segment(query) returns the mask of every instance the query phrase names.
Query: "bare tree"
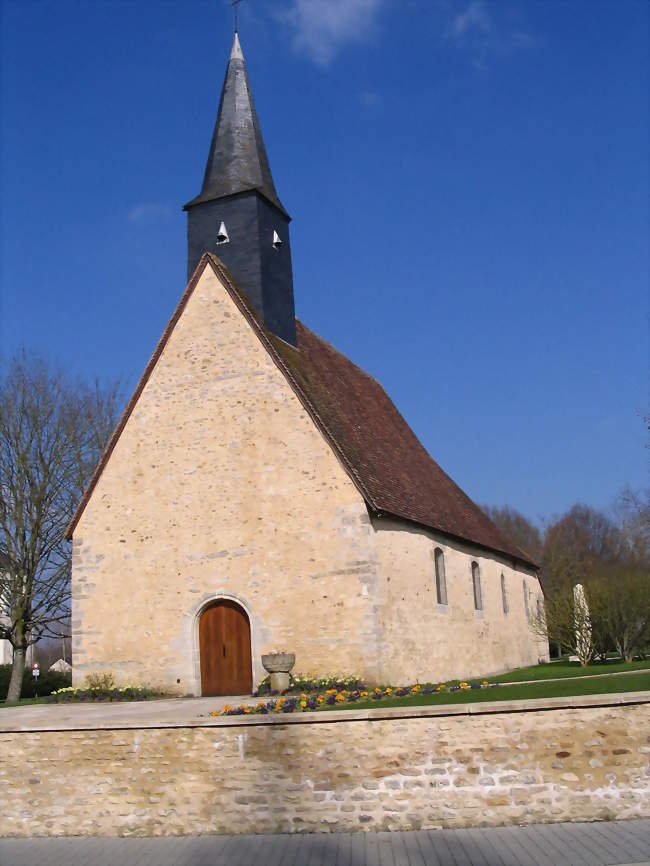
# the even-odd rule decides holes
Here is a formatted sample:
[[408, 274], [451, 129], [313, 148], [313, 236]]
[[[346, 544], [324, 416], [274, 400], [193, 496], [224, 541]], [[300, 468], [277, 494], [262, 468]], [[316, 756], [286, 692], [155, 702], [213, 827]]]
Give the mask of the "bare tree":
[[61, 371], [52, 369], [46, 361], [23, 352], [0, 367], [0, 549], [4, 564], [0, 571], [0, 638], [8, 640], [13, 648], [13, 665], [7, 701], [19, 700], [27, 649], [43, 637], [60, 637], [60, 624], [70, 619], [70, 547], [62, 535], [114, 426], [120, 389], [115, 385], [107, 389], [72, 380]]
[[500, 530], [534, 560], [539, 562], [542, 552], [542, 536], [540, 530], [526, 516], [509, 506], [498, 506], [482, 505], [481, 507], [484, 512], [497, 526]]
[[546, 597], [545, 604], [539, 608], [530, 620], [530, 626], [536, 637], [553, 641], [570, 650], [572, 654], [577, 655], [581, 665], [585, 666], [591, 661], [596, 650], [596, 643], [594, 639], [594, 625], [590, 602], [589, 592], [582, 589], [576, 594], [575, 587], [564, 585], [558, 587]]
[[623, 537], [625, 558], [632, 563], [650, 569], [650, 490], [637, 491], [628, 486], [622, 490], [616, 499], [612, 509]]
[[606, 514], [586, 505], [579, 504], [574, 506], [561, 517], [554, 520], [546, 527], [542, 559], [542, 575], [547, 593], [561, 586], [573, 587], [577, 583], [584, 582], [601, 570], [625, 559], [625, 542], [621, 531]]
[[601, 633], [606, 634], [610, 642], [626, 662], [631, 661], [636, 653], [643, 653], [650, 643], [650, 578], [644, 568], [627, 565], [614, 568], [612, 572], [593, 581], [590, 594], [594, 620], [598, 622]]

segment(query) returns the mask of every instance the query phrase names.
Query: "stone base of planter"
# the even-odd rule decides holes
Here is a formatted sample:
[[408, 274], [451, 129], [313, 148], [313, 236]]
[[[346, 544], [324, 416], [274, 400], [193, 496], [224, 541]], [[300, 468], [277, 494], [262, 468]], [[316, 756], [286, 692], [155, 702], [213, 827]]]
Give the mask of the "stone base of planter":
[[290, 675], [286, 672], [275, 672], [270, 674], [270, 687], [272, 691], [276, 691], [280, 693], [283, 693], [289, 689]]

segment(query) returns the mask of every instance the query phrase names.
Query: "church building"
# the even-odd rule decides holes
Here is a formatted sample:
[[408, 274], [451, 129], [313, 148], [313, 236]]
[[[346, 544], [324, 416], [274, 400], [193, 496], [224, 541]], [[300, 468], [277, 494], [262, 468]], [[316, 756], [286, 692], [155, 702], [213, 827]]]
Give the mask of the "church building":
[[66, 533], [73, 543], [72, 576], [73, 682], [80, 685], [89, 672], [111, 671], [118, 682], [155, 685], [173, 694], [249, 694], [264, 677], [261, 655], [276, 649], [296, 653], [296, 672], [315, 676], [357, 674], [372, 683], [402, 684], [486, 675], [547, 658], [548, 650], [531, 631], [528, 620], [543, 600], [535, 562], [506, 537], [430, 457], [379, 383], [295, 317], [288, 214], [274, 186], [239, 39], [235, 33], [201, 192], [187, 204], [189, 281], [118, 424]]

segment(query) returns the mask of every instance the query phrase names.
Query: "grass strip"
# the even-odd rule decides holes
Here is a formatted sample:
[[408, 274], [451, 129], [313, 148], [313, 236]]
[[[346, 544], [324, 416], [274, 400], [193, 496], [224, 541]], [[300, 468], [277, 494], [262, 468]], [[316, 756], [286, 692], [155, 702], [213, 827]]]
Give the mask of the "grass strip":
[[619, 660], [603, 662], [595, 662], [583, 667], [579, 662], [562, 661], [536, 665], [518, 669], [489, 679], [496, 679], [502, 683], [530, 680], [542, 680], [557, 678], [574, 678], [604, 674], [617, 673], [636, 670], [650, 670], [650, 659], [640, 661], [635, 661], [627, 663]]
[[365, 700], [352, 703], [340, 703], [335, 706], [323, 705], [315, 712], [335, 709], [343, 710], [459, 704], [526, 699], [580, 696], [585, 695], [608, 694], [650, 690], [650, 672], [621, 677], [603, 677], [585, 680], [576, 679], [556, 682], [543, 682], [510, 686], [506, 688], [492, 688], [477, 690], [462, 690], [458, 692], [431, 694], [421, 694], [398, 698], [387, 698], [379, 700]]

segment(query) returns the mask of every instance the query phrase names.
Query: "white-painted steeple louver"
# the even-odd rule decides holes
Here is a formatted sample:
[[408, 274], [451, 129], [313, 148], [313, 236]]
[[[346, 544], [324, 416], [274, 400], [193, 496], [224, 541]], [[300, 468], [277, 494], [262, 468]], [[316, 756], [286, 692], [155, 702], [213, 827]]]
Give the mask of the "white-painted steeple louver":
[[222, 221], [220, 225], [219, 230], [217, 234], [217, 244], [219, 245], [229, 243], [229, 236], [224, 221]]

